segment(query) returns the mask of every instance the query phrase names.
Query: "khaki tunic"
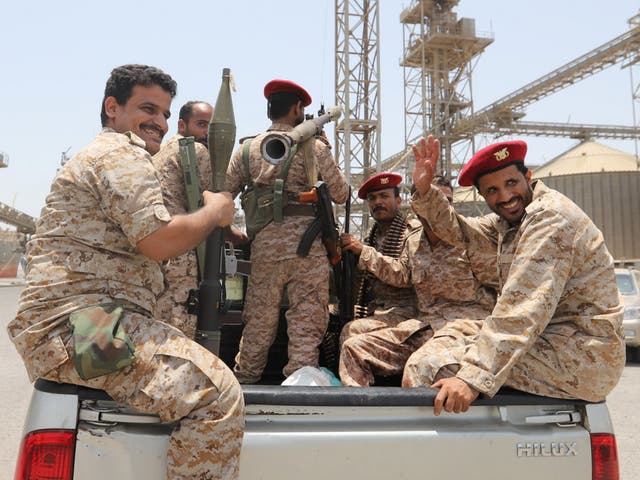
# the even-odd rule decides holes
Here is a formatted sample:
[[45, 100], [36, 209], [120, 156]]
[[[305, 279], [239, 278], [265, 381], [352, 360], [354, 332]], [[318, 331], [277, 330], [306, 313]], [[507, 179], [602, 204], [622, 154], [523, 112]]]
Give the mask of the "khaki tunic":
[[[622, 327], [623, 309], [615, 281], [612, 258], [605, 245], [602, 234], [582, 210], [565, 196], [537, 181], [533, 186], [533, 197], [520, 224], [512, 227], [505, 221], [494, 214], [478, 218], [466, 218], [456, 214], [438, 189], [431, 189], [423, 198], [416, 194], [413, 204], [418, 214], [426, 218], [440, 237], [453, 244], [465, 246], [473, 258], [486, 258], [486, 277], [498, 278], [500, 293], [495, 308], [475, 334], [471, 332], [462, 336], [467, 345], [460, 346], [456, 359], [457, 376], [482, 393], [492, 396], [504, 385], [541, 395], [599, 401], [616, 385], [624, 367], [625, 355]], [[414, 372], [414, 383], [430, 383], [444, 363], [433, 356], [433, 361], [423, 363], [421, 372]], [[489, 268], [491, 255], [494, 267]]]
[[[289, 304], [286, 314], [289, 335], [288, 362], [283, 371], [286, 376], [302, 366], [318, 366], [318, 348], [328, 324], [329, 282], [329, 266], [326, 252], [319, 236], [314, 242], [307, 257], [301, 259], [296, 253], [300, 239], [314, 218], [307, 216], [286, 216], [282, 223], [270, 223], [255, 236], [251, 246], [252, 275], [250, 276], [243, 314], [244, 329], [234, 372], [241, 383], [253, 383], [259, 380], [266, 365], [268, 352], [276, 334], [281, 300], [286, 286]], [[343, 174], [337, 165], [327, 144], [319, 139], [313, 139], [312, 150], [320, 179], [327, 183], [332, 200], [337, 203], [345, 203], [348, 195], [348, 185]], [[260, 150], [261, 141], [269, 132], [293, 130], [289, 125], [274, 123], [269, 130], [253, 139], [249, 150], [249, 162], [250, 174], [256, 186], [272, 186], [279, 173], [281, 165], [275, 166], [263, 160]], [[284, 189], [293, 195], [310, 189], [301, 148], [292, 159]], [[227, 171], [227, 189], [235, 198], [247, 184], [247, 176], [242, 162], [242, 145], [233, 155]]]
[[472, 272], [470, 262], [465, 253], [441, 241], [431, 246], [422, 228], [410, 232], [406, 240], [406, 246], [398, 260], [375, 252], [367, 256], [364, 267], [389, 285], [398, 287], [411, 286], [415, 290], [419, 312], [417, 317], [349, 337], [343, 344], [340, 359], [340, 376], [344, 385], [365, 386], [373, 383], [374, 375], [393, 375], [402, 373], [406, 362], [413, 361], [421, 346], [449, 322], [460, 319], [480, 321], [490, 313], [495, 303], [495, 294], [492, 289], [482, 286]]
[[[364, 245], [357, 263], [358, 270], [363, 273], [369, 271], [375, 276], [368, 280], [373, 298], [367, 306], [368, 310], [373, 312], [370, 316], [357, 319], [347, 323], [343, 328], [340, 337], [340, 344], [352, 336], [398, 324], [398, 323], [408, 319], [415, 318], [418, 314], [416, 303], [416, 294], [410, 282], [400, 283], [387, 283], [374, 271], [376, 260], [382, 257], [381, 252], [385, 237], [379, 234], [376, 239], [375, 245]], [[408, 259], [407, 239], [413, 232], [422, 231], [422, 226], [418, 220], [413, 219], [408, 221], [402, 241], [400, 258]], [[384, 257], [390, 259], [393, 257]]]
[[[41, 377], [105, 390], [116, 400], [127, 403], [139, 411], [158, 414], [164, 421], [179, 421], [179, 425], [171, 434], [168, 455], [168, 479], [199, 478], [208, 479], [237, 478], [243, 430], [243, 401], [241, 389], [228, 368], [216, 357], [172, 327], [153, 318], [156, 296], [164, 289], [160, 265], [141, 254], [136, 247], [139, 241], [167, 223], [171, 217], [163, 203], [161, 188], [143, 141], [131, 133], [121, 134], [106, 128], [98, 137], [63, 166], [54, 180], [33, 236], [27, 247], [26, 287], [21, 294], [17, 317], [8, 324], [8, 333], [25, 363], [30, 378]], [[85, 381], [78, 376], [71, 359], [73, 352], [68, 314], [76, 309], [98, 303], [115, 301], [122, 303], [126, 309], [121, 322], [135, 346], [136, 359], [130, 366], [117, 372]]]
[[[195, 251], [190, 251], [180, 256], [169, 260], [163, 265], [164, 283], [164, 290], [157, 300], [156, 317], [161, 318], [171, 325], [181, 330], [188, 337], [194, 339], [196, 329], [197, 317], [187, 312], [186, 302], [190, 290], [198, 288], [197, 279], [197, 263]], [[188, 213], [188, 204], [179, 148], [179, 140], [184, 136], [176, 134], [163, 145], [161, 150], [152, 157], [152, 162], [158, 173], [165, 205], [171, 216]], [[211, 164], [208, 151], [201, 143], [195, 142], [196, 159], [200, 182], [199, 191], [211, 190], [212, 186]]]

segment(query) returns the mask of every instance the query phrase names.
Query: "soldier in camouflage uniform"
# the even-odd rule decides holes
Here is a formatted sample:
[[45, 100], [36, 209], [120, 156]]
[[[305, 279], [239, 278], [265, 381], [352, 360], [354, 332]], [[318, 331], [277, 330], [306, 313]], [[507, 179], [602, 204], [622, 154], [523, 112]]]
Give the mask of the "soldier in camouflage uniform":
[[439, 190], [430, 188], [439, 152], [438, 141], [430, 137], [415, 146], [416, 164], [413, 176], [417, 189], [412, 202], [416, 212], [425, 218], [441, 239], [472, 252], [493, 251], [500, 282], [500, 293], [495, 307], [479, 328], [462, 330], [460, 323], [453, 322], [441, 330], [436, 337], [426, 344], [422, 359], [407, 363], [403, 380], [405, 386], [429, 385], [440, 389], [433, 406], [437, 415], [443, 408], [449, 412], [467, 411], [469, 404], [481, 393], [492, 397], [502, 385], [540, 395], [601, 402], [617, 383], [624, 367], [625, 354], [622, 324], [623, 308], [616, 285], [612, 258], [605, 245], [602, 234], [582, 210], [562, 194], [547, 187], [539, 180], [531, 182], [531, 173], [524, 165], [526, 142], [514, 141], [493, 144], [476, 153], [461, 172], [458, 181], [463, 186], [475, 185], [494, 213], [478, 218], [466, 218], [455, 213]]
[[[361, 265], [386, 284], [401, 287], [412, 286], [416, 293], [419, 312], [417, 318], [404, 320], [392, 326], [350, 336], [342, 345], [339, 368], [342, 383], [349, 386], [370, 386], [374, 381], [374, 375], [386, 376], [402, 374], [406, 361], [436, 333], [449, 322], [455, 319], [464, 319], [470, 322], [481, 322], [491, 311], [495, 303], [495, 291], [481, 285], [472, 273], [469, 260], [464, 252], [441, 241], [426, 224], [421, 228], [414, 230], [407, 236], [406, 247], [398, 259], [386, 256], [376, 251]], [[451, 185], [444, 177], [437, 177], [433, 182], [450, 198], [452, 194]]]
[[366, 200], [375, 223], [363, 244], [353, 234], [342, 234], [341, 245], [343, 249], [354, 251], [359, 255], [357, 266], [361, 274], [356, 295], [356, 317], [361, 317], [348, 323], [343, 327], [340, 338], [340, 344], [352, 336], [395, 325], [405, 320], [415, 318], [418, 313], [416, 305], [415, 291], [409, 282], [402, 285], [388, 284], [368, 270], [369, 266], [375, 263], [375, 259], [382, 255], [392, 258], [398, 258], [402, 255], [406, 255], [406, 239], [413, 232], [421, 228], [420, 221], [415, 219], [409, 220], [400, 210], [402, 200], [399, 189], [402, 177], [396, 173], [383, 172], [373, 176], [363, 183], [358, 191], [359, 198]]
[[[307, 257], [297, 255], [296, 250], [304, 233], [312, 222], [314, 214], [311, 205], [302, 205], [295, 199], [300, 192], [309, 191], [317, 180], [310, 178], [310, 169], [305, 164], [304, 146], [292, 158], [284, 184], [285, 194], [290, 200], [283, 210], [283, 221], [270, 223], [256, 234], [251, 246], [251, 270], [243, 314], [244, 328], [234, 372], [241, 383], [255, 383], [260, 379], [267, 362], [268, 351], [276, 336], [281, 302], [286, 287], [289, 304], [286, 314], [288, 338], [288, 361], [283, 370], [285, 377], [304, 366], [318, 366], [319, 347], [328, 324], [329, 282], [330, 267], [325, 249], [319, 236], [313, 243]], [[262, 156], [260, 148], [261, 141], [267, 134], [290, 131], [304, 120], [304, 107], [311, 103], [311, 97], [301, 86], [287, 80], [273, 80], [265, 85], [264, 94], [268, 101], [268, 114], [273, 123], [266, 132], [252, 139], [248, 153], [249, 173], [244, 169], [242, 145], [233, 155], [227, 171], [227, 189], [235, 198], [248, 184], [249, 176], [255, 186], [267, 188], [274, 185], [282, 166], [268, 163]], [[323, 138], [310, 139], [312, 162], [320, 179], [326, 182], [333, 202], [344, 203], [348, 195], [348, 184], [332, 156], [328, 142]]]
[[[179, 139], [193, 135], [195, 141], [196, 160], [199, 174], [200, 192], [212, 189], [212, 180], [211, 165], [207, 148], [209, 123], [213, 112], [213, 107], [205, 101], [189, 101], [182, 106], [179, 113], [178, 133], [162, 145], [161, 150], [152, 157], [153, 164], [159, 174], [165, 206], [172, 216], [188, 213], [188, 206], [185, 183], [179, 148]], [[197, 321], [196, 315], [188, 313], [186, 304], [190, 290], [198, 288], [197, 264], [195, 251], [189, 251], [183, 255], [170, 259], [163, 266], [165, 291], [158, 297], [155, 317], [164, 319], [171, 325], [181, 330], [188, 337], [194, 339]], [[234, 239], [230, 233], [227, 238], [235, 243], [248, 240], [243, 233], [233, 229]]]
[[[25, 288], [21, 294], [17, 317], [8, 324], [8, 333], [24, 361], [31, 380], [37, 377], [105, 390], [111, 397], [142, 412], [157, 414], [164, 422], [179, 422], [169, 438], [167, 479], [237, 479], [244, 424], [243, 393], [232, 373], [218, 358], [174, 328], [153, 317], [157, 295], [163, 290], [163, 280], [159, 262], [193, 249], [214, 227], [229, 225], [233, 219], [233, 202], [229, 194], [204, 192], [204, 207], [192, 214], [171, 216], [164, 205], [161, 190], [150, 155], [157, 153], [167, 128], [171, 100], [175, 96], [176, 84], [169, 76], [156, 68], [143, 65], [124, 65], [113, 70], [106, 86], [101, 116], [103, 129], [94, 141], [80, 151], [62, 167], [55, 178], [27, 250], [28, 262]], [[72, 328], [70, 318], [92, 322], [114, 313], [114, 302], [122, 308], [119, 324], [135, 350], [133, 362], [121, 370], [117, 364], [109, 365], [109, 348], [104, 358], [94, 357], [95, 364], [79, 363], [82, 369], [77, 370], [75, 364], [85, 343], [78, 343], [78, 331]], [[95, 375], [97, 368], [108, 369], [113, 373]], [[119, 345], [115, 339], [106, 347]]]

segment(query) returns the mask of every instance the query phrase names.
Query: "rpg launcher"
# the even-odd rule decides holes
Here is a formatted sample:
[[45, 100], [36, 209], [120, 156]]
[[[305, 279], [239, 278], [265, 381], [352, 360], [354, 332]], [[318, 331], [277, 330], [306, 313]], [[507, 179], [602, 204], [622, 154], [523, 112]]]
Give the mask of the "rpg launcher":
[[260, 150], [263, 158], [268, 162], [275, 165], [279, 164], [287, 158], [293, 146], [304, 142], [321, 133], [325, 124], [331, 121], [337, 120], [342, 114], [342, 107], [335, 106], [328, 109], [326, 113], [317, 117], [306, 120], [288, 132], [284, 132], [272, 133], [264, 137], [260, 146]]
[[[220, 313], [224, 308], [226, 303], [225, 280], [225, 244], [223, 238], [223, 231], [222, 227], [216, 227], [206, 239], [204, 272], [199, 288], [198, 316], [197, 320], [196, 341], [213, 353], [219, 356], [221, 331]], [[213, 177], [213, 191], [218, 193], [226, 190], [226, 172], [235, 142], [236, 128], [230, 89], [230, 69], [224, 68], [222, 76], [222, 81], [208, 131], [208, 145]]]

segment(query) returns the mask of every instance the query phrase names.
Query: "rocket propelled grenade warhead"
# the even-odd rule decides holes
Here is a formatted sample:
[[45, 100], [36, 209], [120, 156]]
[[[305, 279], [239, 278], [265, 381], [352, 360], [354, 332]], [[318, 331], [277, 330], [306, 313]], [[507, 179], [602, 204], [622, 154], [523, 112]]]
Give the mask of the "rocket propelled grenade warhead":
[[294, 145], [302, 143], [316, 135], [321, 133], [324, 125], [331, 121], [335, 121], [342, 115], [342, 107], [335, 106], [328, 109], [326, 113], [318, 117], [307, 120], [295, 127], [292, 131], [284, 133], [272, 133], [264, 137], [260, 146], [262, 157], [268, 162], [272, 164], [277, 165], [283, 161], [289, 156], [291, 149]]
[[[226, 301], [224, 286], [225, 279], [224, 268], [224, 246], [223, 231], [221, 227], [216, 227], [209, 235], [206, 241], [204, 270], [202, 280], [199, 287], [196, 341], [215, 354], [219, 354], [221, 322], [220, 313]], [[230, 69], [224, 68], [222, 76], [222, 82], [214, 108], [214, 112], [209, 125], [208, 134], [209, 153], [213, 177], [213, 192], [221, 192], [226, 190], [226, 172], [230, 159], [235, 140], [236, 129], [230, 90]]]
[[226, 179], [226, 172], [232, 152], [235, 141], [236, 131], [236, 127], [230, 88], [230, 68], [223, 68], [222, 81], [208, 130], [208, 143], [210, 159], [213, 175], [213, 191], [218, 192], [225, 191]]

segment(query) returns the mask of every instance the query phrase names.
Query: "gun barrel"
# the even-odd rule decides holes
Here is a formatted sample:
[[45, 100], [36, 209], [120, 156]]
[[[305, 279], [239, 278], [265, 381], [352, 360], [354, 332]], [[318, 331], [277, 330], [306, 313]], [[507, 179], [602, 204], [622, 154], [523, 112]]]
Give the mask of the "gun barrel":
[[324, 115], [304, 121], [289, 132], [283, 133], [272, 133], [265, 136], [261, 143], [261, 154], [266, 161], [274, 165], [278, 165], [290, 155], [291, 149], [294, 145], [301, 143], [320, 133], [326, 123], [337, 120], [342, 115], [342, 107], [336, 106], [328, 109]]

